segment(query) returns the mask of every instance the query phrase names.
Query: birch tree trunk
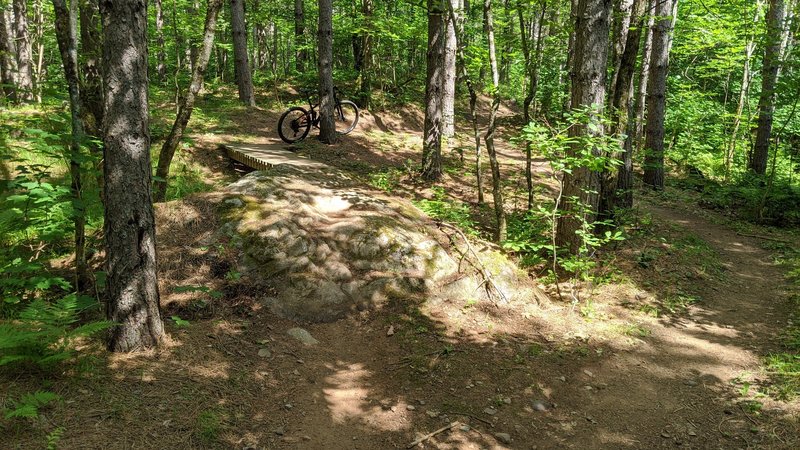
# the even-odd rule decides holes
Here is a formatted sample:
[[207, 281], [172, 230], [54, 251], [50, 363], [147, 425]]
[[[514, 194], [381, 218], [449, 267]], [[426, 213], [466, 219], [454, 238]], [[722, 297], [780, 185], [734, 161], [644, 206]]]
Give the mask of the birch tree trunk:
[[634, 140], [636, 144], [635, 147], [639, 150], [643, 149], [644, 125], [647, 101], [646, 103], [646, 98], [648, 86], [652, 44], [653, 32], [655, 21], [655, 10], [656, 3], [660, 0], [649, 0], [646, 12], [647, 22], [645, 33], [644, 43], [642, 48], [640, 69], [639, 74], [639, 82], [635, 104], [636, 108]]
[[7, 7], [0, 6], [0, 82], [4, 85], [2, 89], [7, 99], [15, 104], [18, 100], [17, 83], [17, 65], [16, 54], [17, 54], [15, 38], [12, 26], [13, 20], [11, 5]]
[[105, 150], [104, 166], [106, 189], [104, 232], [106, 247], [107, 301], [107, 317], [118, 325], [111, 332], [108, 348], [113, 351], [122, 352], [157, 346], [163, 341], [165, 334], [160, 308], [156, 266], [156, 245], [155, 224], [151, 194], [150, 140], [148, 109], [147, 0], [100, 1], [100, 7], [104, 31], [103, 72], [106, 90], [104, 98], [105, 102], [104, 140]]
[[320, 104], [319, 112], [320, 116], [320, 141], [326, 144], [334, 144], [337, 140], [334, 115], [335, 101], [332, 73], [333, 46], [332, 39], [332, 0], [318, 0], [319, 10], [318, 35], [318, 66], [320, 82], [319, 88]]
[[444, 2], [449, 0], [428, 0], [428, 41], [426, 61], [426, 74], [425, 115], [423, 133], [423, 146], [422, 177], [429, 181], [436, 181], [441, 177], [442, 171], [441, 151], [442, 135], [442, 123], [443, 69], [446, 34], [444, 16]]
[[162, 0], [154, 0], [155, 12], [156, 39], [157, 53], [157, 65], [156, 70], [159, 81], [164, 81], [166, 78], [166, 57], [163, 26], [164, 28], [164, 18], [162, 4]]
[[[573, 124], [569, 132], [570, 137], [594, 136], [602, 135], [603, 127], [600, 121], [605, 99], [605, 86], [609, 37], [609, 17], [611, 6], [611, 0], [579, 0], [575, 25], [576, 33], [573, 59], [571, 104], [572, 110], [590, 109], [590, 125]], [[556, 245], [560, 248], [567, 248], [571, 254], [579, 254], [584, 246], [584, 241], [578, 233], [594, 221], [598, 203], [599, 177], [597, 173], [584, 166], [578, 166], [563, 174], [561, 201], [558, 206], [560, 213], [556, 227]], [[567, 157], [579, 155], [581, 144], [577, 144], [569, 150]]]
[[763, 61], [761, 93], [758, 106], [759, 112], [755, 145], [749, 163], [749, 169], [760, 175], [765, 175], [767, 166], [769, 149], [773, 120], [775, 92], [781, 60], [780, 59], [784, 24], [786, 13], [784, 0], [770, 0], [770, 6], [766, 17], [767, 25], [767, 32], [765, 50]]
[[671, 33], [674, 19], [673, 15], [673, 4], [678, 0], [656, 0], [655, 16], [659, 17], [653, 31], [652, 46], [650, 61], [647, 101], [647, 116], [644, 155], [644, 173], [643, 180], [645, 184], [657, 190], [662, 190], [664, 186], [664, 149], [666, 98], [666, 83], [668, 74]]
[[456, 29], [460, 17], [463, 13], [463, 0], [443, 0], [449, 2], [454, 11], [455, 21], [447, 15], [445, 19], [446, 25], [446, 31], [443, 74], [442, 125], [442, 136], [448, 138], [453, 137], [455, 133], [455, 111], [454, 113], [457, 74], [456, 67], [456, 55], [458, 44], [456, 34]]
[[17, 54], [16, 55], [18, 74], [17, 78], [19, 91], [19, 100], [25, 102], [30, 102], [34, 100], [34, 89], [32, 69], [32, 53], [30, 36], [28, 31], [27, 0], [13, 0], [14, 22], [14, 34], [16, 41]]
[[185, 96], [182, 100], [175, 120], [170, 132], [162, 146], [159, 157], [154, 188], [154, 201], [159, 202], [165, 201], [169, 172], [172, 160], [182, 138], [186, 127], [191, 116], [197, 95], [202, 87], [206, 70], [212, 53], [218, 16], [224, 0], [208, 0], [202, 46], [193, 70], [191, 83]]
[[70, 102], [71, 122], [70, 161], [71, 189], [73, 200], [73, 217], [75, 248], [76, 276], [76, 290], [81, 291], [88, 287], [89, 279], [85, 253], [85, 211], [83, 207], [82, 194], [81, 144], [84, 138], [84, 132], [81, 117], [81, 101], [79, 85], [77, 46], [77, 2], [73, 1], [68, 9], [65, 0], [53, 0], [55, 16], [55, 30], [65, 76], [68, 86]]
[[238, 87], [239, 99], [242, 103], [248, 106], [255, 106], [254, 89], [252, 79], [252, 75], [248, 59], [247, 40], [247, 34], [245, 21], [244, 0], [231, 0], [231, 25], [233, 41], [235, 79]]

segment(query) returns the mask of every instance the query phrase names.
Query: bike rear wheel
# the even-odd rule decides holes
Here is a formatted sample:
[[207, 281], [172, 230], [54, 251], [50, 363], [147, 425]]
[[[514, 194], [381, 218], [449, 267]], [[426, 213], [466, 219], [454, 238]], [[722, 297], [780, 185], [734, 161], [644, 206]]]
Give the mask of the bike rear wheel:
[[278, 134], [283, 141], [290, 144], [300, 141], [306, 137], [310, 130], [312, 121], [308, 111], [301, 107], [292, 107], [283, 114], [280, 119], [278, 125]]
[[353, 102], [345, 100], [336, 105], [334, 112], [335, 125], [337, 133], [341, 135], [345, 135], [351, 132], [356, 127], [359, 117], [359, 111], [357, 106]]

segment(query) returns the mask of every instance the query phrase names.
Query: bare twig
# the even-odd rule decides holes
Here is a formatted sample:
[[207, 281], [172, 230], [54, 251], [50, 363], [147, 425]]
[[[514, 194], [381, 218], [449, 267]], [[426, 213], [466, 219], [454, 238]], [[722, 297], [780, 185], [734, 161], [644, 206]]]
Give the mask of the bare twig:
[[449, 424], [432, 432], [417, 439], [409, 444], [406, 448], [410, 449], [434, 436], [443, 432], [451, 429], [457, 426], [459, 422], [453, 422]]
[[[503, 303], [508, 303], [508, 299], [505, 294], [499, 288], [494, 281], [490, 272], [486, 268], [478, 256], [477, 253], [472, 246], [467, 236], [457, 227], [446, 222], [437, 221], [438, 226], [447, 228], [457, 233], [464, 241], [467, 248], [467, 252], [461, 254], [465, 256], [465, 258], [467, 253], [473, 255], [474, 261], [473, 266], [476, 268], [483, 278], [484, 283], [487, 287], [486, 290], [489, 297], [492, 298], [492, 290]], [[457, 246], [454, 247], [461, 253]]]

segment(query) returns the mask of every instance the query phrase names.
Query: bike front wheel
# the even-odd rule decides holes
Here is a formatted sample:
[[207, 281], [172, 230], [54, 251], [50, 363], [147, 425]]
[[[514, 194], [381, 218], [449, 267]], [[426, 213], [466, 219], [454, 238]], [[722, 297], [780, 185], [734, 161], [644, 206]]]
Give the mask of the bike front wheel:
[[351, 132], [357, 125], [359, 117], [359, 110], [356, 104], [350, 101], [344, 101], [340, 102], [336, 107], [334, 113], [336, 132], [341, 135], [345, 135]]
[[305, 138], [308, 134], [310, 130], [312, 121], [308, 112], [303, 107], [292, 107], [283, 114], [280, 119], [278, 125], [278, 134], [283, 141], [290, 144], [297, 142]]

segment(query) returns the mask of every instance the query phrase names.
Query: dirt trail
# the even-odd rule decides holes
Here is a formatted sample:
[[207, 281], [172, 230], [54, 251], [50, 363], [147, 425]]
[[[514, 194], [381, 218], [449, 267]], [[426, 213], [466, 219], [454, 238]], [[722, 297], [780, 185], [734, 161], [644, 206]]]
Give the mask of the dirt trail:
[[[687, 211], [654, 206], [648, 208], [657, 219], [683, 226], [708, 243], [718, 254], [727, 274], [722, 281], [707, 280], [701, 287], [703, 300], [678, 317], [662, 319], [643, 344], [630, 351], [616, 352], [596, 365], [588, 367], [581, 377], [582, 386], [562, 401], [561, 409], [570, 411], [574, 421], [583, 422], [568, 446], [575, 448], [603, 448], [629, 446], [636, 448], [674, 447], [681, 444], [685, 448], [745, 448], [753, 445], [771, 448], [795, 448], [797, 435], [780, 436], [784, 430], [763, 429], [761, 422], [735, 403], [737, 394], [732, 384], [738, 377], [759, 372], [760, 356], [776, 348], [778, 336], [785, 326], [788, 310], [781, 271], [772, 262], [769, 254], [758, 247], [757, 242]], [[767, 436], [773, 430], [777, 436]]]

